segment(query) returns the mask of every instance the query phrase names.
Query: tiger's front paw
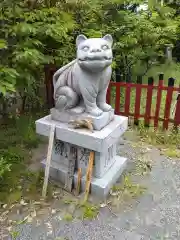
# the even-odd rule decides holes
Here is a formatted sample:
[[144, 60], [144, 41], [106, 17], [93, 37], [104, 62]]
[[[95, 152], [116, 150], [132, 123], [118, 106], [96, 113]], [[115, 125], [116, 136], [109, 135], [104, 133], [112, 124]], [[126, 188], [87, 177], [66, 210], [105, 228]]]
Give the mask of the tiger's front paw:
[[102, 115], [103, 111], [97, 107], [96, 108], [88, 109], [87, 111], [90, 115], [94, 116], [98, 116]]
[[101, 103], [98, 105], [101, 110], [105, 112], [109, 112], [112, 108], [109, 104], [105, 103]]

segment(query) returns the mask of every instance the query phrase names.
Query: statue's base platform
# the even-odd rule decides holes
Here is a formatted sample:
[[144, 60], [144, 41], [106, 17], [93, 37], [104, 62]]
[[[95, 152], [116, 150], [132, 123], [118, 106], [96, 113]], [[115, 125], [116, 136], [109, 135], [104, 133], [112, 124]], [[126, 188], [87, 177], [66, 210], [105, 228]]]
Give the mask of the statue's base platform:
[[96, 130], [100, 130], [110, 123], [114, 118], [114, 109], [108, 112], [103, 112], [103, 114], [97, 117], [95, 116], [89, 115], [89, 114], [84, 112], [82, 113], [81, 113], [79, 108], [77, 106], [77, 108], [59, 112], [56, 108], [52, 108], [51, 111], [51, 116], [52, 120], [59, 121], [65, 123], [67, 123], [73, 120], [78, 120], [89, 118], [91, 118], [93, 122], [93, 128]]
[[[115, 161], [113, 164], [103, 176], [104, 177], [99, 178], [93, 177], [91, 181], [91, 194], [98, 197], [102, 199], [108, 195], [110, 190], [114, 184], [115, 184], [126, 167], [127, 159], [119, 156], [115, 156]], [[56, 162], [52, 162], [50, 169], [50, 176], [55, 180], [59, 182], [64, 185], [67, 173], [67, 168], [62, 166], [63, 165], [59, 166]], [[85, 190], [86, 176], [83, 176], [81, 180], [81, 189], [84, 193]], [[77, 173], [75, 173], [74, 176], [74, 182], [76, 186], [77, 180]], [[42, 163], [45, 168], [46, 162], [46, 160], [43, 160]]]
[[[93, 169], [93, 174], [91, 188], [91, 193], [102, 198], [108, 195], [110, 189], [120, 176], [125, 168], [127, 160], [121, 157], [116, 155], [116, 145], [118, 141], [122, 134], [126, 131], [128, 124], [128, 118], [120, 116], [114, 116], [114, 120], [112, 121], [105, 127], [102, 130], [98, 131], [91, 132], [86, 129], [74, 129], [69, 126], [69, 124], [56, 121], [52, 120], [50, 115], [36, 121], [36, 130], [38, 134], [48, 137], [50, 133], [50, 129], [52, 124], [56, 124], [55, 138], [52, 155], [51, 165], [50, 172], [50, 176], [54, 179], [60, 181], [63, 185], [67, 176], [68, 168], [69, 157], [70, 147], [74, 147], [75, 151], [74, 157], [75, 161], [74, 181], [77, 182], [77, 172], [78, 168], [82, 168], [82, 189], [84, 189], [85, 184], [86, 172], [88, 164], [90, 151], [95, 151], [95, 157]], [[44, 166], [46, 163], [46, 159], [42, 162]]]

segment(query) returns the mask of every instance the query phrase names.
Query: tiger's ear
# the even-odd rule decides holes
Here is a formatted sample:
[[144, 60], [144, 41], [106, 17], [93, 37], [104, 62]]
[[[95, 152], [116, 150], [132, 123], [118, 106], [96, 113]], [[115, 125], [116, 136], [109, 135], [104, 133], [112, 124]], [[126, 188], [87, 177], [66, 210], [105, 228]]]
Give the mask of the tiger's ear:
[[88, 39], [87, 38], [86, 36], [81, 34], [82, 35], [77, 36], [76, 41], [76, 45], [78, 48], [79, 44], [80, 44], [84, 41]]
[[102, 38], [107, 41], [110, 45], [111, 47], [113, 43], [113, 39], [111, 35], [109, 34], [106, 35]]

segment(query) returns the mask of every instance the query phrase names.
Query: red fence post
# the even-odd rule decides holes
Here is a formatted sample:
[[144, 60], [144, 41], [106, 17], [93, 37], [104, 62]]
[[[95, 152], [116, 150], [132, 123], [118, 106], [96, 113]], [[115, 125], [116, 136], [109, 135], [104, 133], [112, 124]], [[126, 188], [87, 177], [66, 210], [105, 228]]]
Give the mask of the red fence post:
[[156, 108], [154, 122], [154, 127], [157, 128], [158, 126], [159, 115], [161, 103], [162, 91], [163, 82], [164, 74], [160, 74], [159, 77], [159, 82], [157, 92], [157, 97]]
[[165, 110], [164, 115], [163, 129], [167, 129], [166, 130], [168, 129], [169, 119], [171, 106], [173, 93], [173, 88], [175, 79], [173, 78], [169, 78], [168, 81], [168, 88], [166, 98]]
[[147, 96], [146, 103], [145, 118], [145, 126], [149, 126], [150, 122], [151, 114], [152, 98], [153, 92], [153, 87], [154, 81], [153, 77], [149, 77], [148, 80]]
[[138, 76], [137, 81], [136, 88], [136, 92], [135, 105], [135, 109], [134, 120], [134, 124], [138, 125], [138, 123], [140, 112], [140, 104], [141, 100], [142, 86], [141, 87], [142, 81], [142, 77], [140, 76]]
[[130, 103], [130, 99], [131, 87], [131, 83], [126, 83], [126, 87], [125, 100], [125, 111], [124, 112], [125, 116], [128, 116], [129, 115]]
[[[115, 111], [116, 114], [120, 114], [124, 116], [133, 116], [135, 125], [138, 122], [139, 118], [144, 118], [145, 124], [147, 126], [149, 126], [151, 120], [154, 120], [154, 127], [157, 128], [159, 123], [157, 122], [162, 121], [165, 129], [168, 129], [168, 122], [174, 122], [175, 127], [176, 126], [180, 125], [180, 88], [176, 87], [173, 87], [174, 83], [174, 79], [172, 78], [169, 79], [168, 86], [163, 86], [163, 73], [159, 77], [159, 82], [158, 86], [154, 86], [154, 80], [152, 77], [148, 78], [148, 84], [140, 84], [141, 82], [140, 80], [136, 81], [139, 83], [134, 83], [120, 82], [116, 83], [114, 82], [110, 82], [109, 87], [107, 91], [107, 103], [111, 104], [111, 98], [112, 90], [111, 92], [112, 87], [116, 87]], [[174, 120], [170, 118], [170, 109], [173, 95], [173, 91], [179, 91], [179, 96], [177, 102]], [[147, 94], [145, 114], [140, 112], [142, 89], [147, 89]], [[161, 104], [162, 91], [167, 91], [165, 111], [164, 112], [164, 117], [159, 115]], [[136, 95], [134, 108], [134, 112], [130, 112], [130, 106], [131, 88], [136, 88]], [[120, 106], [120, 93], [121, 87], [125, 87], [125, 107], [124, 111], [121, 111]], [[157, 99], [155, 112], [155, 116], [151, 114], [152, 107], [153, 91], [157, 91]]]
[[116, 85], [116, 89], [115, 104], [115, 114], [117, 114], [118, 115], [120, 111], [120, 85], [118, 85], [120, 84]]
[[180, 125], [180, 91], [178, 94], [176, 108], [174, 120], [174, 124], [175, 128], [179, 127], [177, 126]]

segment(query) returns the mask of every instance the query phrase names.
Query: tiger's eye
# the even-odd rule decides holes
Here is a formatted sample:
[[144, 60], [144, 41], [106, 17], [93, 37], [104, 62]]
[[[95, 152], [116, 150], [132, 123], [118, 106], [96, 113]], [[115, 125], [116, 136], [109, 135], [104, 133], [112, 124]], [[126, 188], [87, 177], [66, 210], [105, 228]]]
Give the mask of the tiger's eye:
[[103, 44], [102, 49], [105, 50], [109, 49], [108, 45], [104, 45]]
[[88, 51], [89, 49], [89, 47], [87, 46], [85, 46], [81, 49], [84, 51]]

